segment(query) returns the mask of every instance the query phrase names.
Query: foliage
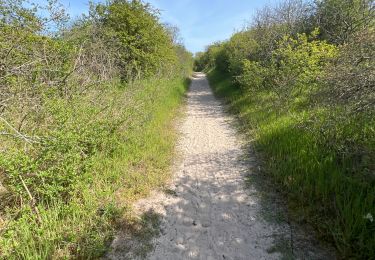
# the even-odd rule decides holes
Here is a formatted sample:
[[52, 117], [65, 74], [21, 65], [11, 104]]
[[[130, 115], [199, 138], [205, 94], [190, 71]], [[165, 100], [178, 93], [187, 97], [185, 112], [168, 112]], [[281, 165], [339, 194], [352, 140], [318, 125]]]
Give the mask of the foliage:
[[372, 0], [326, 0], [324, 1], [316, 1], [316, 13], [315, 17], [316, 23], [321, 29], [322, 37], [330, 42], [342, 44], [346, 42], [352, 38], [354, 33], [355, 33], [369, 27], [374, 26], [374, 21], [375, 15], [374, 4]]
[[309, 34], [313, 29], [308, 22], [309, 18], [312, 14], [308, 1], [296, 0], [289, 0], [285, 1], [282, 1], [277, 5], [273, 7], [266, 7], [259, 11], [254, 18], [249, 28], [253, 38], [258, 46], [262, 46], [256, 52], [252, 54], [252, 59], [259, 61], [267, 61], [271, 59], [271, 55], [274, 49], [277, 48], [277, 43], [286, 35], [295, 37], [297, 33], [305, 33]]
[[226, 43], [225, 51], [227, 56], [228, 64], [228, 69], [233, 75], [237, 75], [241, 73], [242, 67], [242, 63], [244, 58], [253, 57], [259, 48], [259, 46], [252, 36], [252, 31], [242, 31], [244, 32], [239, 32], [233, 35], [228, 43]]
[[264, 88], [265, 82], [266, 82], [268, 77], [268, 73], [267, 69], [262, 66], [260, 62], [244, 59], [246, 60], [243, 60], [241, 68], [242, 70], [236, 78], [236, 80], [242, 87], [247, 89], [250, 92], [258, 91]]
[[331, 99], [346, 105], [346, 106], [351, 112], [362, 111], [374, 112], [373, 109], [375, 105], [375, 94], [374, 90], [375, 86], [375, 74], [374, 70], [375, 64], [375, 38], [374, 27], [363, 31], [357, 32], [353, 38], [347, 43], [340, 48], [340, 52], [333, 62], [333, 66], [328, 67], [328, 72], [324, 78], [324, 82], [326, 87], [323, 92], [327, 102], [331, 102]]
[[171, 69], [170, 65], [173, 64], [175, 57], [173, 50], [171, 34], [170, 36], [167, 31], [158, 21], [157, 11], [153, 9], [150, 5], [139, 1], [116, 0], [107, 5], [103, 5], [99, 4], [95, 9], [103, 22], [106, 36], [110, 38], [116, 37], [118, 50], [117, 64], [121, 69], [123, 75], [127, 78], [134, 78], [138, 79], [145, 76], [149, 76], [157, 73], [161, 74]]
[[286, 36], [278, 42], [277, 47], [272, 53], [272, 57], [269, 63], [263, 62], [264, 66], [259, 62], [248, 60], [244, 60], [241, 74], [237, 78], [241, 86], [250, 90], [254, 88], [257, 90], [271, 88], [278, 98], [285, 102], [292, 99], [292, 96], [298, 95], [303, 91], [311, 92], [314, 88], [318, 79], [323, 73], [323, 68], [324, 62], [326, 62], [335, 55], [335, 47], [324, 42], [315, 40], [309, 40], [305, 34], [297, 34], [297, 38]]
[[269, 73], [268, 77], [271, 79], [268, 84], [281, 100], [290, 100], [304, 92], [312, 92], [316, 87], [318, 78], [322, 76], [324, 71], [324, 66], [328, 59], [335, 56], [335, 47], [324, 42], [316, 40], [308, 40], [308, 37], [304, 34], [297, 34], [297, 38], [293, 39], [292, 37], [286, 36], [278, 43], [277, 49], [273, 51], [271, 63], [268, 69]]
[[225, 57], [225, 53], [223, 52], [222, 43], [218, 42], [213, 44], [207, 48], [206, 52], [205, 52], [201, 54], [198, 53], [199, 59], [195, 59], [195, 66], [196, 70], [200, 71], [207, 70], [211, 69], [216, 66], [221, 69], [225, 70], [227, 66]]

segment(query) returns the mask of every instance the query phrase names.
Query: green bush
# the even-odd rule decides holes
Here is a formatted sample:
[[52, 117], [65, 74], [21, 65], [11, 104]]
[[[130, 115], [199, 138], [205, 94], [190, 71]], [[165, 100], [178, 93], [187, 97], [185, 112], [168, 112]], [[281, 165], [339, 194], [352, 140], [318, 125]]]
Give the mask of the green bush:
[[241, 70], [242, 70], [240, 74], [236, 78], [236, 80], [240, 85], [241, 86], [246, 89], [250, 92], [258, 91], [264, 88], [264, 84], [267, 79], [267, 69], [264, 67], [258, 62], [245, 59], [242, 63]]
[[[31, 194], [36, 198], [38, 193], [45, 199], [35, 204], [29, 203], [27, 192], [19, 179], [14, 178], [14, 182], [6, 186], [16, 189], [13, 193], [19, 192], [24, 198], [22, 207], [16, 207], [9, 203], [4, 205], [2, 200], [2, 216], [7, 223], [0, 238], [0, 256], [7, 259], [30, 258], [76, 257], [89, 258], [98, 257], [105, 253], [107, 246], [115, 231], [116, 223], [129, 214], [128, 206], [134, 199], [147, 195], [151, 188], [163, 185], [169, 175], [169, 168], [173, 153], [175, 134], [171, 125], [187, 85], [182, 79], [155, 79], [148, 81], [138, 82], [133, 85], [107, 93], [106, 98], [112, 101], [111, 113], [102, 114], [103, 121], [92, 120], [94, 124], [85, 126], [85, 116], [92, 118], [96, 113], [87, 112], [88, 105], [81, 111], [85, 113], [68, 118], [75, 121], [66, 124], [78, 128], [87, 127], [85, 134], [74, 129], [61, 128], [60, 136], [43, 149], [44, 155], [36, 163], [34, 158], [22, 157], [23, 153], [19, 151], [9, 160], [2, 161], [2, 166], [8, 167], [7, 174], [21, 175]], [[38, 175], [32, 176], [22, 174], [32, 170]], [[64, 201], [59, 198], [67, 193], [69, 199]], [[83, 155], [83, 147], [92, 152]], [[113, 125], [117, 125], [123, 120], [120, 127], [112, 128]], [[37, 168], [44, 166], [44, 171]], [[12, 166], [13, 172], [8, 171]]]
[[158, 21], [157, 11], [152, 8], [149, 4], [145, 4], [140, 1], [132, 1], [121, 0], [112, 2], [108, 5], [99, 4], [95, 7], [103, 22], [106, 36], [110, 38], [116, 38], [116, 44], [118, 48], [118, 54], [116, 62], [121, 69], [122, 75], [129, 79], [147, 77], [156, 73], [162, 74], [171, 69], [176, 57], [173, 49], [171, 36], [167, 32], [167, 31]]
[[[324, 74], [324, 67], [330, 58], [334, 57], [336, 52], [334, 46], [321, 41], [308, 39], [307, 35], [298, 33], [296, 38], [286, 36], [278, 43], [278, 47], [272, 52], [271, 64], [266, 69], [268, 72], [268, 76], [270, 79], [267, 85], [271, 88], [278, 98], [285, 102], [294, 100], [297, 96], [301, 96], [303, 92], [308, 93], [316, 91], [318, 79]], [[314, 37], [318, 33], [317, 31], [310, 37]]]
[[301, 97], [303, 92], [307, 97], [309, 93], [315, 93], [319, 83], [319, 79], [323, 77], [326, 65], [337, 53], [336, 47], [319, 40], [314, 39], [318, 33], [317, 29], [309, 38], [306, 34], [297, 34], [296, 38], [289, 36], [283, 37], [277, 44], [277, 48], [271, 52], [271, 60], [261, 62], [248, 59], [243, 59], [241, 71], [235, 78], [240, 85], [249, 91], [270, 90], [275, 94], [275, 98], [284, 105], [296, 101], [298, 104], [302, 102]]
[[233, 75], [242, 75], [243, 63], [242, 65], [243, 59], [249, 60], [250, 56], [253, 61], [255, 57], [254, 57], [256, 53], [259, 48], [258, 42], [254, 39], [252, 31], [242, 31], [244, 32], [239, 32], [235, 34], [231, 37], [230, 41], [226, 42], [225, 51], [228, 57], [228, 71]]
[[374, 16], [373, 1], [369, 0], [353, 0], [349, 1], [343, 0], [326, 0], [322, 1], [316, 1], [315, 10], [316, 8], [315, 19], [315, 24], [321, 28], [321, 37], [333, 43], [340, 44], [344, 43], [350, 40], [356, 32], [374, 26]]

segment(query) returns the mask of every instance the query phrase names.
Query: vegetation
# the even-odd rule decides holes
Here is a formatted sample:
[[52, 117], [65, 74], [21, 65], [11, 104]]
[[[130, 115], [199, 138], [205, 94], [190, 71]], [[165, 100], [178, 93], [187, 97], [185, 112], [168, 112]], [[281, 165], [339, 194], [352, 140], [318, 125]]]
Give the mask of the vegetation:
[[171, 124], [187, 85], [186, 77], [190, 72], [193, 58], [177, 40], [176, 28], [159, 23], [157, 10], [140, 1], [113, 0], [105, 4], [91, 5], [89, 14], [74, 22], [69, 20], [62, 7], [55, 1], [49, 1], [47, 6], [41, 7], [19, 0], [0, 0], [0, 218], [0, 258], [17, 259], [95, 258], [103, 255], [118, 222], [127, 214], [127, 205], [136, 198], [146, 195], [151, 188], [162, 185], [168, 176], [168, 168], [173, 151], [174, 135]]
[[375, 223], [373, 217], [375, 213], [375, 98], [374, 7], [372, 1], [360, 0], [325, 0], [313, 2], [290, 0], [274, 8], [265, 8], [258, 13], [248, 28], [235, 34], [227, 41], [213, 44], [196, 56], [195, 69], [209, 71], [209, 78], [216, 94], [223, 97], [229, 102], [231, 110], [239, 115], [244, 127], [263, 157], [266, 171], [287, 192], [289, 205], [296, 219], [313, 224], [322, 236], [333, 241], [343, 258], [369, 259], [375, 256]]

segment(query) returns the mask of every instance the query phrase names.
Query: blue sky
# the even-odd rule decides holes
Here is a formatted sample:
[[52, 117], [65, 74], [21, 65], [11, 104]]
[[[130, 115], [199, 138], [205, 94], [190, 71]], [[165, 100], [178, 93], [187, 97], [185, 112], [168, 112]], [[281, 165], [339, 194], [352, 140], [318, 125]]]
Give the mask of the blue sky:
[[[224, 40], [229, 38], [233, 32], [242, 28], [251, 18], [255, 13], [256, 10], [266, 5], [273, 5], [279, 0], [145, 0], [161, 11], [161, 21], [169, 23], [178, 27], [182, 36], [184, 45], [192, 52], [203, 51], [206, 46], [216, 41]], [[63, 5], [66, 7], [72, 18], [88, 11], [88, 0], [62, 0]]]

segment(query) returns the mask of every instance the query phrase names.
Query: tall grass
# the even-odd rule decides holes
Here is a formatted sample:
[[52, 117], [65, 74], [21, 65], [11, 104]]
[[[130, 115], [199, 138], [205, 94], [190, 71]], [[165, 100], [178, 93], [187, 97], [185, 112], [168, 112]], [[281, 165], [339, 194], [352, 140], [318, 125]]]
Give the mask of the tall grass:
[[[6, 214], [6, 221], [0, 228], [0, 259], [40, 259], [77, 258], [90, 259], [102, 256], [105, 252], [118, 224], [129, 216], [129, 206], [132, 201], [148, 194], [150, 190], [163, 184], [169, 176], [169, 167], [173, 154], [176, 134], [173, 125], [173, 120], [178, 114], [178, 109], [187, 86], [188, 82], [179, 78], [141, 81], [136, 82], [126, 87], [120, 86], [107, 98], [116, 111], [116, 107], [119, 103], [123, 109], [117, 113], [127, 113], [125, 126], [119, 131], [103, 138], [100, 148], [87, 159], [86, 170], [80, 180], [75, 184], [68, 201], [58, 200], [51, 202], [40, 203], [37, 207], [38, 211], [38, 218], [33, 208], [25, 206], [18, 212], [10, 208]], [[70, 132], [65, 129], [64, 134], [69, 135], [74, 133], [74, 128]], [[78, 122], [80, 113], [75, 113]], [[128, 105], [124, 100], [132, 100]], [[100, 129], [96, 130], [101, 133]]]
[[[283, 188], [287, 195], [289, 206], [294, 217], [302, 222], [308, 222], [314, 225], [323, 237], [334, 242], [342, 256], [346, 258], [367, 259], [373, 258], [375, 254], [375, 223], [372, 218], [375, 212], [375, 182], [371, 166], [371, 156], [365, 156], [361, 159], [349, 156], [351, 153], [337, 152], [338, 147], [357, 147], [343, 142], [350, 139], [357, 145], [362, 147], [371, 154], [375, 147], [373, 140], [375, 120], [364, 116], [342, 117], [344, 113], [338, 108], [329, 110], [323, 107], [302, 106], [296, 102], [291, 109], [285, 110], [278, 109], [273, 102], [272, 92], [263, 90], [247, 92], [233, 84], [230, 75], [214, 70], [209, 73], [209, 80], [216, 94], [228, 101], [231, 111], [239, 116], [245, 131], [249, 133], [249, 139], [253, 139], [257, 149], [264, 158], [266, 172]], [[332, 125], [327, 126], [326, 122], [336, 122]], [[333, 118], [338, 120], [326, 120]]]

